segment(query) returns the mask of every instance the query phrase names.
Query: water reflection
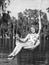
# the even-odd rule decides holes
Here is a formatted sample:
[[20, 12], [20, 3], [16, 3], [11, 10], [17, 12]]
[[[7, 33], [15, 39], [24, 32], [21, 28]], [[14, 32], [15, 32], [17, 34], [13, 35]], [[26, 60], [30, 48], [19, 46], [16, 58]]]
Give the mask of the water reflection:
[[[48, 54], [49, 54], [49, 35], [45, 38], [45, 41], [44, 41], [44, 36], [40, 38], [41, 42], [40, 46], [37, 47], [36, 49], [33, 50], [25, 50], [25, 49], [22, 49], [19, 54], [15, 57], [15, 61], [17, 60], [17, 61], [19, 65], [21, 65], [23, 64], [26, 65], [26, 64], [36, 64], [36, 65], [39, 64], [40, 65], [41, 64], [41, 65], [45, 63], [45, 64], [48, 63]], [[8, 54], [12, 52], [13, 49], [13, 43], [12, 42], [13, 42], [13, 39], [7, 39], [7, 38], [0, 38], [0, 57], [5, 58], [8, 56]], [[48, 37], [48, 39], [47, 38]], [[44, 42], [46, 42], [44, 43]], [[3, 54], [3, 53], [5, 53]], [[15, 44], [14, 44], [15, 45]]]

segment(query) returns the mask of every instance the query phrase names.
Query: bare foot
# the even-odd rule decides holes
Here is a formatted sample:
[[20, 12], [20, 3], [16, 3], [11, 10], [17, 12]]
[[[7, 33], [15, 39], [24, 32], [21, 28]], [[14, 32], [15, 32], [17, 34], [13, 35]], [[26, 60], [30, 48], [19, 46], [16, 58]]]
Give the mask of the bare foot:
[[15, 56], [8, 56], [8, 60], [13, 60]]

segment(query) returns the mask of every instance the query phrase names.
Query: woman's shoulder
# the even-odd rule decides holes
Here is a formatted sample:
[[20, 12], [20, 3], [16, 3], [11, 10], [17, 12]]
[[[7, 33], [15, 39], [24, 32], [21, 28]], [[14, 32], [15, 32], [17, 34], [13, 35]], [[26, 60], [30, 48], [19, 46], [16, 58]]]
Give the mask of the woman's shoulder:
[[35, 33], [33, 34], [28, 34], [27, 36], [35, 37], [33, 36], [39, 36], [39, 35]]
[[33, 34], [29, 34], [32, 36], [38, 35], [35, 33]]
[[32, 34], [29, 36], [35, 37], [39, 36], [39, 35], [35, 33], [36, 34]]

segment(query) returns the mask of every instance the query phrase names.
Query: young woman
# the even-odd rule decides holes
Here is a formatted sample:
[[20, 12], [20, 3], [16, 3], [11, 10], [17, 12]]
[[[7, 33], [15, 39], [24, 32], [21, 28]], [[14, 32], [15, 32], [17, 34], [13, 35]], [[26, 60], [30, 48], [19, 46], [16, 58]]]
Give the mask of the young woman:
[[8, 57], [9, 60], [13, 59], [20, 51], [22, 48], [27, 49], [33, 49], [37, 47], [40, 43], [39, 36], [41, 28], [41, 22], [39, 18], [39, 30], [37, 34], [35, 31], [35, 30], [34, 26], [30, 26], [32, 27], [30, 28], [32, 33], [27, 35], [26, 38], [19, 38], [17, 34], [16, 35], [17, 39], [16, 40], [16, 45], [13, 51]]

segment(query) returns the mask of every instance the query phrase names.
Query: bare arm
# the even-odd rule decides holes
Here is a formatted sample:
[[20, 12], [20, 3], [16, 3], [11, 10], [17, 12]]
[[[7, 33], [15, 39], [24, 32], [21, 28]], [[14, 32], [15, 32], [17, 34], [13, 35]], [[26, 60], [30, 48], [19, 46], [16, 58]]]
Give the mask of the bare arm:
[[35, 43], [33, 47], [34, 48], [36, 48], [40, 43], [39, 37], [41, 29], [41, 24], [40, 15], [39, 18], [39, 29], [38, 33], [35, 38], [35, 40], [34, 38]]
[[24, 42], [24, 44], [27, 40], [28, 41], [30, 34], [28, 34], [25, 38], [21, 38], [17, 37], [16, 39], [20, 41], [20, 42]]
[[29, 35], [30, 35], [29, 33], [25, 38], [19, 38], [19, 40], [23, 41], [21, 42], [25, 42], [29, 39]]
[[[39, 30], [37, 36], [36, 34], [34, 41], [35, 39], [35, 43], [39, 38], [39, 37], [41, 29], [41, 24], [40, 15], [39, 17]], [[39, 45], [37, 43], [34, 45]]]
[[35, 43], [36, 42], [34, 46], [32, 47], [35, 48], [40, 44], [39, 36], [41, 29], [41, 20], [39, 15], [39, 29], [36, 39]]
[[39, 30], [37, 34], [35, 36], [35, 40], [38, 40], [40, 34], [41, 28], [41, 24], [40, 15], [39, 17]]

